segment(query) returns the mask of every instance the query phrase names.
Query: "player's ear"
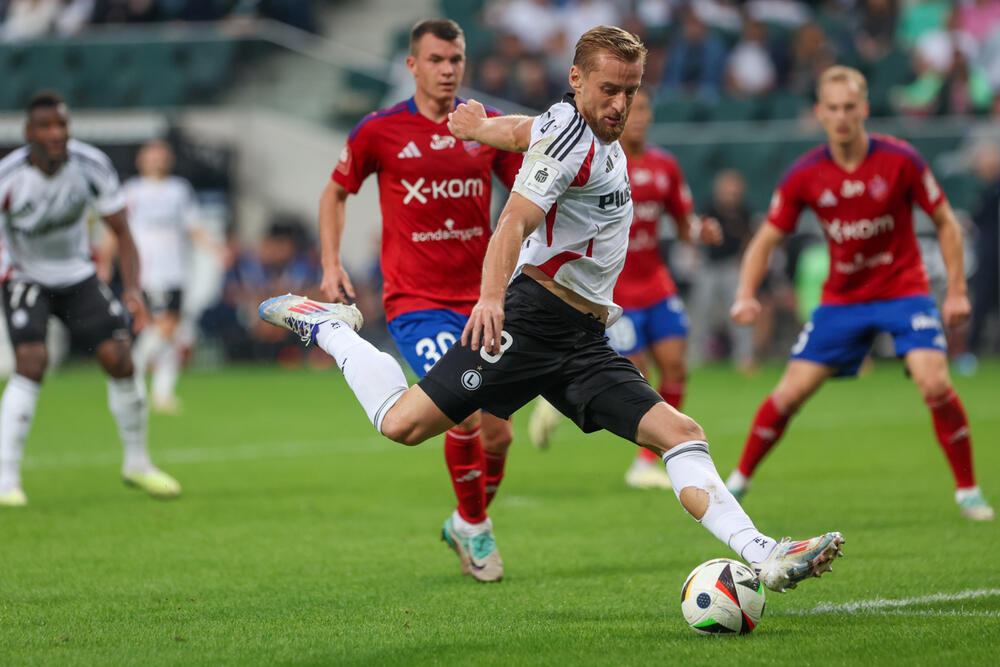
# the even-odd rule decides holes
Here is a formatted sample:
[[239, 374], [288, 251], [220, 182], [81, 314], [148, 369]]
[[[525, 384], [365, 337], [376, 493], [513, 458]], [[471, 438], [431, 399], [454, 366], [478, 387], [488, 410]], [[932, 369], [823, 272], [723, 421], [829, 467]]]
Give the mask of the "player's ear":
[[415, 74], [416, 59], [413, 55], [409, 55], [406, 59], [406, 64], [411, 74]]
[[571, 87], [578, 94], [582, 86], [583, 78], [583, 72], [574, 64], [571, 68], [568, 79]]

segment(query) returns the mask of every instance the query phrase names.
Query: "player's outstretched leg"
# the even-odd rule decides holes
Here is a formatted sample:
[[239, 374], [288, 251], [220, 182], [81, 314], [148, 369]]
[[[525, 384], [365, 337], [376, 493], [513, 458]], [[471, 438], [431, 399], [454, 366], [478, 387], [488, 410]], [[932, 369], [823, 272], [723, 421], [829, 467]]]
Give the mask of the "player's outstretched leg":
[[830, 562], [838, 554], [844, 541], [840, 533], [830, 533], [793, 544], [786, 539], [779, 542], [760, 532], [735, 498], [726, 489], [709, 454], [709, 449], [702, 428], [693, 420], [663, 403], [657, 403], [641, 418], [636, 436], [637, 444], [647, 445], [662, 452], [663, 461], [677, 497], [685, 509], [709, 531], [743, 558], [760, 574], [761, 580], [771, 590], [782, 592], [808, 577], [817, 577], [830, 569]]
[[528, 428], [530, 442], [539, 450], [547, 450], [556, 429], [563, 418], [562, 414], [544, 398], [539, 396], [536, 400], [529, 419]]

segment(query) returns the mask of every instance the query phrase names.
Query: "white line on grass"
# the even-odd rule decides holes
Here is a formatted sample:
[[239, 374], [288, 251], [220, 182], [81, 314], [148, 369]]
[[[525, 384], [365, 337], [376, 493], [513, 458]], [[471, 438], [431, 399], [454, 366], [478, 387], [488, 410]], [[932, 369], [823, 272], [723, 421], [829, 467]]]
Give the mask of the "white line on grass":
[[900, 599], [878, 599], [844, 603], [821, 603], [809, 609], [799, 609], [781, 610], [779, 614], [790, 615], [864, 614], [937, 615], [985, 615], [998, 616], [999, 612], [988, 612], [984, 614], [973, 611], [950, 612], [929, 610], [921, 611], [904, 609], [908, 607], [939, 602], [950, 602], [973, 599], [996, 597], [1000, 596], [1000, 589], [979, 589], [962, 591], [958, 593], [941, 593], [924, 596]]

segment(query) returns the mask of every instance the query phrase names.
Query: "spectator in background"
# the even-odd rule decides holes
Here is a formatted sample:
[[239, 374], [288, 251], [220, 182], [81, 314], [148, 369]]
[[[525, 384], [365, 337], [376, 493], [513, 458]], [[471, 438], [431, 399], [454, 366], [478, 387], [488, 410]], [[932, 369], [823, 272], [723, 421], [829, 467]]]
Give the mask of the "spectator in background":
[[893, 47], [893, 41], [898, 9], [896, 0], [862, 0], [857, 11], [852, 13], [853, 19], [852, 32], [854, 36], [854, 48], [862, 60], [868, 63], [873, 63], [884, 57]]
[[1000, 26], [1000, 0], [967, 0], [956, 8], [957, 20], [957, 27], [970, 35], [980, 43], [986, 40], [990, 34]]
[[924, 33], [943, 28], [947, 22], [952, 10], [951, 3], [941, 0], [918, 0], [903, 3], [896, 29], [896, 40], [899, 45], [906, 49], [912, 48]]
[[301, 360], [301, 351], [294, 344], [297, 339], [287, 332], [274, 333], [275, 328], [264, 326], [256, 315], [256, 304], [265, 294], [291, 292], [318, 295], [320, 268], [317, 259], [305, 249], [311, 245], [304, 225], [294, 217], [280, 216], [270, 227], [253, 252], [241, 250], [234, 237], [229, 241], [233, 262], [225, 277], [222, 300], [207, 312], [202, 321], [206, 329], [220, 337], [231, 360], [276, 359], [293, 363]]
[[754, 96], [763, 94], [773, 89], [777, 81], [777, 69], [768, 48], [766, 28], [758, 21], [748, 17], [744, 24], [742, 36], [730, 53], [726, 66], [725, 78], [727, 92], [737, 96]]
[[976, 271], [971, 280], [972, 298], [972, 313], [968, 344], [969, 351], [973, 354], [983, 354], [983, 338], [986, 321], [991, 313], [996, 313], [1000, 304], [1000, 210], [1000, 145], [994, 142], [984, 142], [977, 149], [974, 160], [975, 173], [982, 185], [972, 215], [978, 235], [975, 243], [977, 260]]
[[918, 78], [910, 84], [896, 88], [892, 93], [893, 104], [900, 113], [923, 116], [934, 115], [967, 115], [987, 112], [993, 97], [988, 76], [972, 61], [976, 46], [973, 39], [968, 34], [953, 30], [928, 32], [920, 39], [914, 56]]
[[829, 67], [835, 64], [835, 53], [823, 29], [817, 23], [811, 22], [805, 24], [795, 32], [792, 43], [791, 52], [791, 66], [788, 76], [787, 87], [797, 93], [804, 96], [811, 95], [815, 88], [819, 75]]
[[553, 42], [557, 42], [555, 51], [561, 50], [563, 38], [559, 12], [555, 2], [548, 0], [513, 0], [509, 2], [491, 4], [487, 11], [486, 18], [487, 25], [516, 37], [527, 53], [534, 54], [542, 54], [553, 50]]
[[711, 102], [719, 99], [726, 59], [726, 44], [719, 35], [710, 31], [692, 9], [686, 9], [682, 16], [682, 32], [670, 49], [659, 95], [689, 94], [702, 101]]
[[489, 54], [479, 62], [473, 82], [473, 87], [477, 90], [499, 99], [513, 99], [510, 83], [510, 64], [501, 56], [497, 54]]
[[59, 0], [10, 0], [4, 22], [0, 27], [0, 41], [16, 41], [42, 38], [51, 31], [62, 8]]
[[561, 90], [552, 87], [543, 59], [536, 57], [527, 57], [520, 60], [517, 64], [515, 73], [516, 81], [509, 99], [523, 106], [534, 109], [542, 109], [547, 108], [559, 97]]
[[751, 370], [754, 364], [753, 331], [749, 328], [736, 325], [729, 317], [728, 308], [739, 281], [739, 264], [742, 253], [752, 235], [751, 222], [752, 215], [746, 197], [746, 183], [741, 173], [728, 168], [715, 177], [712, 201], [705, 212], [705, 217], [717, 219], [722, 229], [722, 242], [718, 245], [703, 246], [703, 264], [693, 284], [691, 303], [691, 324], [689, 357], [693, 365], [706, 359], [706, 344], [718, 328], [724, 327], [727, 333], [731, 358], [742, 373]]

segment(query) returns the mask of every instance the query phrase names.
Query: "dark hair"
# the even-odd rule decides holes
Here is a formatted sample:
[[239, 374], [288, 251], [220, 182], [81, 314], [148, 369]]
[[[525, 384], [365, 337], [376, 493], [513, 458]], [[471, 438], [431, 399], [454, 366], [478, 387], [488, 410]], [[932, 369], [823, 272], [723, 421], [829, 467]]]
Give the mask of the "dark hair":
[[420, 21], [413, 26], [410, 33], [410, 49], [411, 55], [416, 55], [416, 50], [417, 44], [422, 36], [429, 33], [441, 40], [452, 42], [461, 38], [464, 42], [464, 33], [458, 23], [450, 19], [438, 18], [433, 19], [427, 19]]
[[36, 92], [30, 99], [27, 105], [26, 110], [28, 114], [39, 108], [52, 108], [66, 104], [61, 95], [56, 90], [47, 89]]

